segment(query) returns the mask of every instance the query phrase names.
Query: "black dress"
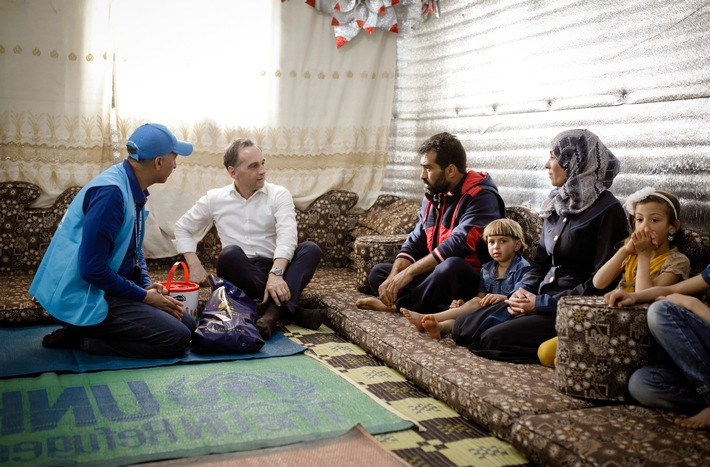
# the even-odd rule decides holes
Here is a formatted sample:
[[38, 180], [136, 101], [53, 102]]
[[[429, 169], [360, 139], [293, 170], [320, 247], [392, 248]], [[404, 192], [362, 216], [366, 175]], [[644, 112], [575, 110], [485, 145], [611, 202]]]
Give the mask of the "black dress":
[[540, 243], [530, 269], [523, 278], [523, 288], [537, 295], [534, 313], [519, 316], [501, 323], [473, 338], [481, 322], [490, 314], [507, 306], [504, 302], [479, 309], [457, 318], [452, 329], [452, 336], [455, 342], [484, 357], [499, 360], [523, 363], [538, 362], [537, 351], [540, 344], [556, 335], [555, 326], [557, 303], [560, 297], [567, 295], [600, 295], [613, 288], [614, 282], [605, 290], [596, 289], [592, 283], [593, 275], [614, 253], [617, 246], [629, 235], [627, 219], [621, 204], [609, 191], [604, 191], [590, 207], [580, 213], [562, 217], [553, 212], [544, 222]]

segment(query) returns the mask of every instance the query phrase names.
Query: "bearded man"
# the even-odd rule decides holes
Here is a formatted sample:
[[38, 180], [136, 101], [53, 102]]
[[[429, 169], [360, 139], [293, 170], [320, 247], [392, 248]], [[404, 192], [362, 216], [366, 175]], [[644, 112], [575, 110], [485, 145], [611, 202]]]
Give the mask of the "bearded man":
[[358, 308], [397, 312], [402, 308], [418, 312], [435, 313], [449, 308], [452, 300], [459, 299], [466, 301], [478, 294], [481, 265], [490, 260], [483, 236], [483, 228], [493, 220], [505, 217], [505, 204], [489, 174], [465, 168], [467, 164], [466, 150], [456, 136], [443, 132], [430, 137], [417, 149], [422, 169], [420, 177], [426, 188], [417, 224], [404, 243], [393, 264], [385, 263], [376, 265], [367, 278], [372, 289], [377, 291], [378, 297], [366, 297], [355, 301]]

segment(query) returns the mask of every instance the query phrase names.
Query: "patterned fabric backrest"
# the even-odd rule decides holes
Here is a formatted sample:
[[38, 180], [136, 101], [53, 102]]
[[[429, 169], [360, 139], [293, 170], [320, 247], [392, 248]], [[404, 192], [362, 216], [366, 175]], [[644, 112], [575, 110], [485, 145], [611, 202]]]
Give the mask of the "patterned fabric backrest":
[[542, 230], [543, 219], [536, 212], [528, 208], [521, 206], [506, 206], [506, 217], [520, 224], [525, 235], [525, 241], [527, 248], [522, 252], [522, 256], [531, 261], [535, 254]]
[[421, 208], [421, 203], [405, 199], [392, 195], [385, 194], [378, 197], [373, 205], [358, 218], [357, 226], [350, 232], [354, 238], [366, 235], [396, 235], [409, 234], [413, 229], [417, 221], [419, 212]]
[[705, 233], [693, 230], [683, 229], [683, 234], [679, 242], [678, 247], [679, 251], [686, 255], [689, 259], [691, 264], [691, 276], [700, 273], [710, 262], [710, 236]]
[[[354, 193], [345, 191], [331, 191], [316, 199], [305, 211], [297, 210], [297, 220], [299, 232], [299, 242], [310, 240], [318, 244], [323, 252], [321, 267], [348, 267], [352, 265], [350, 254], [354, 238], [362, 234], [392, 234], [408, 233], [416, 221], [419, 207], [418, 203], [390, 195], [380, 195], [373, 206], [364, 213], [352, 212], [359, 197]], [[0, 275], [17, 275], [34, 274], [61, 218], [81, 187], [71, 187], [64, 191], [49, 208], [32, 208], [28, 207], [40, 196], [39, 186], [24, 182], [0, 182]], [[710, 263], [710, 234], [693, 230], [685, 229], [678, 249], [690, 258], [692, 274], [697, 274]], [[507, 206], [507, 217], [516, 221], [522, 226], [528, 247], [523, 254], [528, 260], [534, 255], [542, 228], [542, 219], [537, 213], [523, 206]], [[212, 227], [198, 245], [198, 254], [203, 260], [213, 264], [222, 248], [216, 229]], [[150, 260], [168, 266], [181, 257]]]
[[[313, 241], [322, 248], [321, 267], [348, 267], [352, 264], [348, 254], [352, 239], [349, 233], [357, 222], [357, 215], [350, 213], [358, 198], [356, 194], [344, 191], [329, 191], [318, 198], [304, 211], [296, 210], [299, 243], [308, 240]], [[197, 254], [205, 266], [215, 266], [222, 247], [216, 227], [212, 226], [203, 239], [198, 243]], [[168, 268], [176, 261], [180, 261], [181, 255], [170, 258], [152, 259], [148, 261], [150, 267]]]
[[58, 224], [69, 205], [81, 188], [77, 187], [68, 188], [57, 198], [52, 206], [48, 208], [28, 208], [40, 196], [40, 189], [35, 185], [24, 182], [1, 182], [0, 187], [0, 274], [9, 276], [18, 275], [34, 274], [49, 244]]
[[358, 201], [358, 195], [354, 193], [345, 191], [331, 191], [324, 194], [317, 199], [304, 211], [297, 210], [298, 236], [299, 243], [308, 240], [312, 241], [319, 245], [322, 251], [320, 267], [351, 267], [351, 262], [349, 256], [350, 246], [353, 240], [350, 232], [357, 224], [358, 216], [350, 211]]

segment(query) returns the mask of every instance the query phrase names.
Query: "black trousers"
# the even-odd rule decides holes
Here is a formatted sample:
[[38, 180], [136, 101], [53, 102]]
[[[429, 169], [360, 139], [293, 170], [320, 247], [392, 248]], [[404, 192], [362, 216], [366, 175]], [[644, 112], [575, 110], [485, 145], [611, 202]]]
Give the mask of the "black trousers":
[[[259, 301], [263, 298], [268, 275], [273, 265], [273, 259], [258, 257], [249, 259], [239, 246], [231, 245], [223, 249], [217, 261], [217, 275], [238, 287], [251, 299]], [[285, 306], [292, 314], [295, 310], [302, 292], [310, 281], [321, 258], [321, 248], [312, 241], [305, 241], [297, 246], [294, 255], [285, 272], [283, 277], [289, 288], [292, 297]]]
[[540, 344], [556, 336], [555, 326], [556, 314], [552, 313], [523, 315], [506, 320], [481, 332], [479, 328], [486, 318], [507, 308], [507, 304], [502, 302], [497, 304], [487, 306], [458, 317], [455, 321], [452, 330], [452, 338], [459, 345], [467, 347], [471, 352], [483, 357], [496, 360], [519, 363], [539, 363], [537, 352]]
[[[399, 293], [396, 303], [397, 310], [403, 307], [407, 309], [421, 313], [437, 313], [448, 309], [453, 299], [461, 299], [466, 301], [477, 295], [480, 281], [480, 273], [461, 257], [451, 257], [436, 266], [434, 270], [428, 274], [418, 276]], [[392, 264], [382, 263], [375, 266], [370, 273], [368, 280], [373, 290], [377, 291], [380, 285], [388, 278], [392, 268]]]

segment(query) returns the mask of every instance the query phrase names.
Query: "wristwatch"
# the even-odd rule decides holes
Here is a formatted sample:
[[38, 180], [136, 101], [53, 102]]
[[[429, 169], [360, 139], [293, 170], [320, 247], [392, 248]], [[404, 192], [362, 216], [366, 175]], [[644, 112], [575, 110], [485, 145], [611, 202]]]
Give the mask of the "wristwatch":
[[276, 276], [282, 276], [283, 274], [283, 269], [278, 267], [270, 270], [270, 273]]

